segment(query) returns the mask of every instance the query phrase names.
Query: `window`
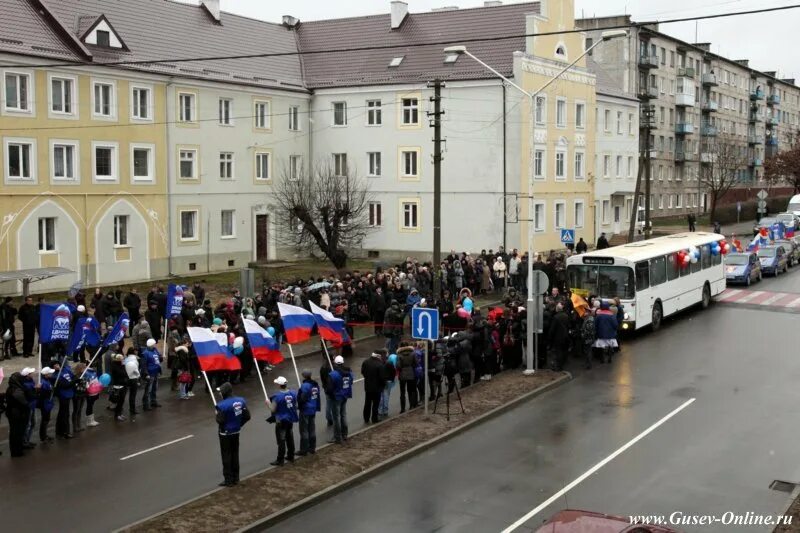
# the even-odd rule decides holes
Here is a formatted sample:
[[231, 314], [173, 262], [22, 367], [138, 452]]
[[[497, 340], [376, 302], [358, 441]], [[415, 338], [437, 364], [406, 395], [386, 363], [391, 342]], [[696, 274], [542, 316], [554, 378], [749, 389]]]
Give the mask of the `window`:
[[566, 176], [565, 171], [565, 162], [566, 152], [557, 152], [555, 162], [555, 176], [557, 180], [559, 179], [564, 180]]
[[675, 51], [670, 51], [670, 67], [675, 67]]
[[368, 175], [372, 177], [377, 177], [381, 176], [381, 152], [368, 152]]
[[399, 67], [402, 62], [404, 58], [404, 56], [398, 56], [400, 57], [395, 57], [391, 60], [389, 65], [387, 65], [391, 68], [394, 68]]
[[291, 155], [289, 158], [289, 180], [295, 180], [299, 179], [302, 171], [302, 155]]
[[35, 145], [33, 140], [26, 140], [6, 139], [5, 145], [6, 171], [6, 177], [7, 181], [35, 181], [35, 166], [36, 162], [35, 155]]
[[180, 229], [181, 241], [193, 241], [198, 240], [198, 227], [197, 223], [198, 219], [198, 211], [195, 210], [180, 211]]
[[606, 132], [610, 132], [611, 130], [611, 111], [609, 110], [605, 110], [604, 113], [604, 131]]
[[536, 124], [543, 125], [546, 120], [546, 98], [543, 96], [537, 96], [535, 104], [535, 120]]
[[132, 176], [133, 182], [149, 182], [154, 181], [155, 177], [154, 164], [154, 153], [155, 149], [154, 145], [131, 145]]
[[639, 291], [645, 290], [649, 288], [649, 265], [647, 261], [643, 261], [635, 264], [635, 268], [636, 284], [636, 290]]
[[674, 195], [670, 194], [668, 196], [667, 194], [668, 202], [667, 207], [671, 209], [672, 207], [673, 209], [673, 196]]
[[676, 194], [675, 205], [676, 208], [682, 208], [683, 206], [683, 195], [681, 194]]
[[51, 252], [56, 251], [56, 218], [52, 217], [38, 218], [38, 230], [39, 252]]
[[419, 124], [419, 102], [418, 98], [402, 98], [401, 102], [402, 122], [403, 125], [415, 125]]
[[128, 231], [129, 215], [114, 215], [114, 246], [119, 247], [124, 247], [129, 245], [128, 237]]
[[197, 162], [198, 154], [197, 150], [190, 149], [188, 150], [180, 150], [179, 155], [179, 175], [181, 179], [198, 179], [197, 168]]
[[225, 98], [220, 98], [218, 104], [219, 112], [218, 117], [220, 125], [232, 125], [232, 114], [233, 100]]
[[664, 209], [664, 196], [663, 194], [659, 194], [658, 197], [658, 209]]
[[190, 93], [181, 93], [179, 96], [180, 118], [180, 122], [196, 122], [195, 111], [195, 95]]
[[664, 47], [661, 47], [660, 50], [660, 59], [661, 65], [665, 65], [666, 63], [666, 51]]
[[632, 179], [633, 175], [634, 163], [634, 159], [632, 155], [627, 158], [627, 177]]
[[554, 201], [555, 217], [555, 229], [559, 230], [566, 227], [566, 206], [565, 202], [561, 201]]
[[52, 158], [52, 179], [55, 181], [78, 181], [78, 174], [76, 170], [77, 156], [77, 145], [74, 143], [66, 144], [68, 143], [54, 141], [51, 148]]
[[132, 90], [131, 114], [134, 119], [145, 120], [151, 120], [150, 106], [151, 91], [149, 88], [139, 87], [133, 87]]
[[623, 114], [620, 110], [616, 113], [617, 123], [617, 134], [622, 134], [623, 132]]
[[93, 143], [93, 155], [94, 179], [97, 181], [117, 181], [118, 177], [118, 151], [116, 143]]
[[347, 126], [347, 107], [345, 102], [333, 102], [333, 126]]
[[544, 202], [534, 202], [534, 232], [545, 232], [545, 226], [546, 206]]
[[271, 153], [267, 152], [257, 152], [255, 155], [255, 176], [256, 180], [267, 180], [271, 179]]
[[556, 122], [557, 127], [562, 128], [566, 127], [567, 117], [566, 104], [566, 100], [562, 99], [557, 99], [556, 106]]
[[603, 167], [603, 176], [605, 177], [610, 177], [611, 158], [609, 155], [605, 155], [603, 159], [604, 166]]
[[220, 234], [223, 239], [235, 237], [235, 210], [221, 210], [221, 232]]
[[4, 108], [8, 111], [27, 112], [31, 111], [30, 104], [30, 78], [28, 74], [6, 72], [4, 77], [5, 93], [5, 101]]
[[401, 151], [402, 169], [402, 173], [401, 177], [419, 177], [418, 168], [418, 162], [419, 152], [415, 150], [413, 151]]
[[628, 134], [633, 136], [634, 132], [634, 114], [629, 112], [628, 117]]
[[679, 278], [680, 274], [681, 267], [678, 263], [677, 254], [673, 253], [666, 256], [666, 260], [667, 280], [671, 281]]
[[106, 30], [101, 30], [97, 29], [95, 33], [96, 37], [96, 42], [97, 46], [109, 48], [111, 47], [110, 40], [110, 32]]
[[402, 202], [402, 225], [401, 229], [408, 230], [415, 230], [419, 229], [418, 212], [419, 206], [418, 202]]
[[540, 150], [536, 150], [534, 154], [534, 172], [535, 178], [544, 179], [543, 171], [544, 172], [543, 166], [544, 162], [544, 151]]
[[585, 109], [586, 107], [584, 103], [576, 103], [575, 112], [575, 127], [578, 129], [585, 129]]
[[665, 283], [667, 278], [666, 273], [666, 258], [662, 256], [650, 260], [650, 286], [655, 286]]
[[258, 129], [270, 129], [271, 125], [271, 116], [270, 101], [254, 101], [254, 121], [255, 119], [254, 127]]
[[610, 201], [608, 200], [603, 200], [602, 203], [602, 222], [605, 224], [609, 223], [610, 218]]
[[65, 78], [51, 77], [51, 111], [55, 113], [64, 114], [73, 114], [73, 101], [74, 79], [70, 78]]
[[575, 228], [583, 228], [584, 224], [584, 201], [575, 201], [574, 206], [574, 224]]
[[367, 100], [367, 125], [373, 126], [382, 125], [382, 117], [381, 100]]
[[300, 131], [299, 114], [299, 106], [290, 106], [288, 115], [289, 119], [289, 131]]
[[[220, 152], [219, 157], [219, 175], [220, 179], [232, 179], [234, 176], [234, 154], [230, 152]], [[258, 154], [257, 157], [258, 160]]]
[[583, 179], [584, 177], [584, 160], [585, 154], [581, 152], [576, 151], [575, 155], [574, 174], [576, 180]]
[[380, 202], [369, 202], [369, 227], [378, 227], [382, 226], [382, 206]]
[[99, 82], [95, 82], [93, 86], [93, 114], [97, 117], [101, 117], [110, 118], [115, 116], [114, 85], [110, 83]]
[[347, 157], [346, 153], [333, 153], [334, 167], [334, 175], [340, 177], [346, 176], [347, 172]]

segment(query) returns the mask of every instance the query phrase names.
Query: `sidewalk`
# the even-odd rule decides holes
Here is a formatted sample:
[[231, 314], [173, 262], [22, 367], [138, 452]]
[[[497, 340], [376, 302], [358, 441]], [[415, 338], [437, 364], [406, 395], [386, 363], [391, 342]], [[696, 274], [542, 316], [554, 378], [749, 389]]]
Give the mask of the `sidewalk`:
[[[751, 237], [754, 223], [751, 219], [746, 221], [742, 221], [737, 224], [722, 225], [722, 234], [729, 238], [733, 235]], [[687, 232], [689, 227], [686, 223], [679, 226], [654, 226], [653, 231], [655, 236]], [[697, 231], [704, 231], [709, 232], [713, 231], [712, 226], [707, 226], [698, 224], [696, 227]]]

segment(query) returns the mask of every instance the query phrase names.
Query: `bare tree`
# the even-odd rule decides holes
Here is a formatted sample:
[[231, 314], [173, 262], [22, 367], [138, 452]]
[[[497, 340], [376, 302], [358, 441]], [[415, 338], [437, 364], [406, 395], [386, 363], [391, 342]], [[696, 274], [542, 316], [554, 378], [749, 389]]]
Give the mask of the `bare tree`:
[[781, 152], [767, 159], [765, 163], [765, 179], [773, 186], [783, 183], [793, 187], [794, 193], [800, 192], [800, 143], [797, 143], [789, 149]]
[[373, 228], [369, 225], [369, 204], [372, 197], [366, 182], [348, 169], [337, 173], [330, 164], [321, 164], [312, 169], [294, 168], [294, 173], [287, 167], [282, 171], [282, 175], [272, 191], [270, 206], [276, 217], [277, 240], [285, 245], [292, 246], [310, 253], [321, 252], [340, 271], [347, 266], [348, 250], [361, 245], [364, 239]]
[[734, 186], [739, 183], [741, 174], [747, 167], [748, 163], [745, 149], [743, 144], [728, 136], [721, 136], [705, 141], [702, 151], [704, 159], [699, 178], [700, 185], [709, 192], [710, 200], [710, 220], [714, 222], [717, 204], [730, 190]]

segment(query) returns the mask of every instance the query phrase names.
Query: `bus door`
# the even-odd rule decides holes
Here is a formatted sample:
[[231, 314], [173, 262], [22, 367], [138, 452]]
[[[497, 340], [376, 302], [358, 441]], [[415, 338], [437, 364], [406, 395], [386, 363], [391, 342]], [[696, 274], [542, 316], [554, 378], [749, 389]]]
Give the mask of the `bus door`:
[[637, 330], [643, 326], [650, 324], [652, 316], [652, 307], [654, 299], [650, 287], [650, 272], [649, 261], [641, 261], [635, 264], [636, 300], [636, 315], [635, 317]]

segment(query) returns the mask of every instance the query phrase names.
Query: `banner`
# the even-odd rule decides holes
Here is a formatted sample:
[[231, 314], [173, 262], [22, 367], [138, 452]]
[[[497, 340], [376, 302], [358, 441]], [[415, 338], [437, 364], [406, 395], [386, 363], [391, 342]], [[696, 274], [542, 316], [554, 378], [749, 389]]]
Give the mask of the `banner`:
[[86, 345], [93, 346], [98, 346], [101, 341], [99, 329], [99, 324], [95, 318], [90, 316], [81, 318], [76, 322], [74, 330], [70, 339], [70, 343], [68, 348], [67, 353], [71, 355], [83, 349]]
[[112, 344], [119, 343], [127, 334], [129, 327], [129, 317], [127, 313], [122, 313], [112, 330], [108, 334], [103, 342], [102, 346], [107, 347]]
[[181, 313], [184, 299], [184, 290], [183, 286], [174, 284], [169, 284], [165, 309], [165, 317], [168, 321], [173, 315], [178, 315]]
[[67, 304], [62, 303], [50, 304], [44, 303], [40, 305], [40, 344], [47, 344], [62, 341], [69, 341], [71, 329], [70, 326], [72, 312]]

